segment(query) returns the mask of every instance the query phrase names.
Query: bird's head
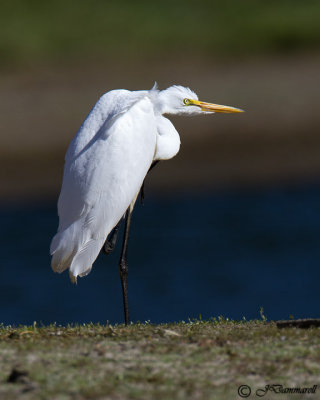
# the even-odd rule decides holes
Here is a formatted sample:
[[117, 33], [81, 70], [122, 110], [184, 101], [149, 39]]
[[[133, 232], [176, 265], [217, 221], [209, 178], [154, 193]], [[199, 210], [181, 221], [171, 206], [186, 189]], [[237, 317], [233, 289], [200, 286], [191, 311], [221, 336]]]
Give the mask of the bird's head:
[[[209, 114], [217, 112], [222, 113], [236, 113], [243, 112], [243, 110], [228, 106], [215, 104], [199, 101], [197, 96], [191, 89], [181, 86], [174, 85], [165, 90], [158, 91], [157, 102], [157, 108], [161, 114], [169, 114], [192, 115]], [[151, 90], [157, 90], [156, 88]]]

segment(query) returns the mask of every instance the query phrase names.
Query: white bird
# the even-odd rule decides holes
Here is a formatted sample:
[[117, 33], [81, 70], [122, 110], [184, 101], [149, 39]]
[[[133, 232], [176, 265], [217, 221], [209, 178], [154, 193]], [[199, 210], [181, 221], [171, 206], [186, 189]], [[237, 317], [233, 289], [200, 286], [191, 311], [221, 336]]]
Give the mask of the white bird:
[[[241, 109], [198, 101], [197, 95], [188, 88], [180, 86], [172, 86], [165, 90], [159, 91], [156, 85], [151, 89], [139, 91], [115, 90], [105, 93], [94, 106], [70, 144], [66, 154], [62, 187], [58, 202], [59, 227], [57, 233], [52, 240], [50, 250], [52, 257], [52, 270], [60, 273], [69, 268], [70, 277], [73, 282], [89, 273], [100, 251], [104, 247], [106, 253], [110, 252], [114, 246], [121, 219], [126, 216], [126, 224], [122, 251], [119, 266], [124, 301], [125, 323], [129, 322], [127, 290], [127, 277], [128, 271], [126, 254], [128, 242], [131, 214], [147, 173], [157, 161], [170, 159], [178, 153], [180, 145], [180, 137], [174, 126], [163, 114], [199, 115], [217, 112], [224, 113], [242, 112]], [[106, 239], [113, 229], [110, 239]]]

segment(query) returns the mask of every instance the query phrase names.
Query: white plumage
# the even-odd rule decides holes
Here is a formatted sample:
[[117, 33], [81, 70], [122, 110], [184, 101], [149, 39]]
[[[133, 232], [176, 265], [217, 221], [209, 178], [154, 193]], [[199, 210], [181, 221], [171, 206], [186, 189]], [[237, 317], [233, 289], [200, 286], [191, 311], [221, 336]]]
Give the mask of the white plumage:
[[[140, 91], [114, 90], [103, 95], [92, 109], [69, 146], [65, 159], [63, 182], [58, 204], [59, 224], [58, 231], [51, 242], [52, 266], [54, 271], [61, 272], [69, 268], [71, 280], [76, 281], [77, 276], [84, 276], [89, 273], [108, 235], [125, 213], [128, 208], [133, 206], [148, 171], [153, 161], [172, 158], [179, 152], [180, 142], [179, 135], [170, 121], [161, 114], [167, 113], [192, 115], [210, 111], [235, 112], [239, 110], [228, 107], [199, 102], [196, 95], [190, 89], [179, 86], [174, 86], [159, 92], [156, 87], [148, 91]], [[225, 107], [225, 111], [216, 107]]]

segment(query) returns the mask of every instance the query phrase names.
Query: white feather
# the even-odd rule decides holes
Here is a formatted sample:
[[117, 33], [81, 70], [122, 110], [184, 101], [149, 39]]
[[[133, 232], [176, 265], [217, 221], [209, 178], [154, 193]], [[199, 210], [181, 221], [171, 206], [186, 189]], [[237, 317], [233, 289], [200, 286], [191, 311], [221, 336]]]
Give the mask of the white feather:
[[62, 189], [58, 203], [58, 210], [60, 221], [57, 235], [53, 238], [50, 251], [53, 256], [52, 261], [53, 270], [59, 272], [69, 268], [73, 278], [85, 274], [90, 270], [107, 236], [123, 215], [139, 191], [145, 177], [152, 162], [156, 147], [156, 127], [152, 104], [147, 96], [137, 101], [126, 111], [108, 118], [102, 124], [100, 115], [91, 115], [87, 124], [99, 129], [94, 136], [91, 130], [81, 128], [77, 136], [70, 146], [67, 153]]
[[58, 231], [51, 242], [52, 266], [54, 271], [61, 272], [68, 268], [72, 281], [76, 281], [77, 276], [84, 276], [88, 274], [108, 235], [129, 207], [131, 211], [145, 177], [153, 161], [172, 158], [179, 151], [180, 143], [179, 135], [170, 121], [161, 114], [165, 113], [180, 114], [196, 114], [202, 111], [197, 107], [185, 107], [183, 98], [198, 98], [190, 89], [175, 85], [163, 91], [159, 91], [156, 84], [151, 90], [131, 92], [126, 90], [114, 90], [103, 95], [93, 108], [70, 144], [65, 159], [63, 182], [58, 204], [59, 224]]

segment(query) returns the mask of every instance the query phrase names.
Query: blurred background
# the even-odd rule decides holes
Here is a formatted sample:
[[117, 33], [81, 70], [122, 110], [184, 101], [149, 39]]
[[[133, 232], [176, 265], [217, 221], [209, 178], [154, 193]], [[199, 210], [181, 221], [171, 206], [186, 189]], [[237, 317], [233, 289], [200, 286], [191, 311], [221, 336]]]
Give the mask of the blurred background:
[[60, 276], [50, 270], [49, 244], [57, 228], [56, 204], [62, 179], [64, 154], [70, 141], [93, 105], [104, 92], [116, 88], [135, 90], [151, 88], [156, 80], [161, 90], [176, 83], [192, 88], [202, 100], [243, 108], [247, 113], [239, 115], [218, 115], [193, 118], [171, 118], [181, 136], [182, 146], [177, 157], [156, 167], [147, 179], [145, 205], [135, 207], [129, 253], [129, 296], [133, 320], [163, 322], [201, 317], [258, 318], [260, 306], [268, 319], [296, 317], [319, 317], [320, 159], [320, 44], [320, 1], [279, 0], [266, 2], [250, 0], [221, 2], [212, 0], [190, 1], [69, 1], [13, 0], [2, 4], [0, 16], [0, 103], [1, 125], [0, 170], [0, 251], [0, 323], [13, 324], [40, 322], [122, 322], [122, 298], [117, 264], [120, 248], [111, 256], [100, 255], [91, 274], [73, 287], [66, 273]]

